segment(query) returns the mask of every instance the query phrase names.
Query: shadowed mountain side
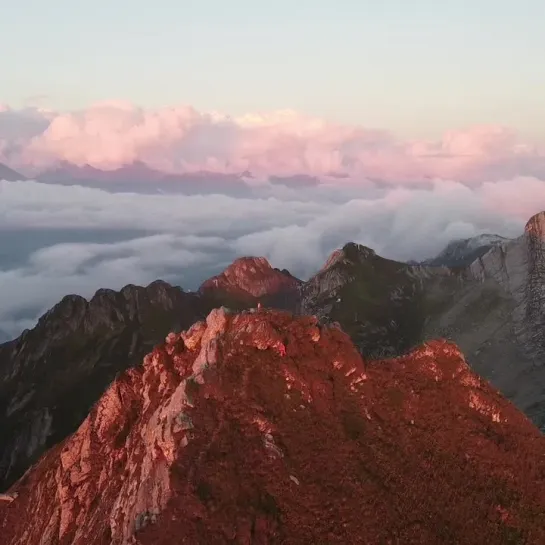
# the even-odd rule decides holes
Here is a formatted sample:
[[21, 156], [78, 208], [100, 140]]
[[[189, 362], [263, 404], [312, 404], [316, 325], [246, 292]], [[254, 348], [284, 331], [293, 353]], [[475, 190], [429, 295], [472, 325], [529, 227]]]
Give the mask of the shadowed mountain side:
[[487, 378], [541, 427], [545, 426], [545, 274], [545, 213], [530, 218], [523, 236], [494, 246], [467, 267], [454, 268], [404, 264], [379, 257], [370, 249], [352, 243], [333, 253], [323, 269], [302, 286], [302, 312], [319, 316], [325, 322], [338, 322], [366, 357], [395, 356], [430, 338], [443, 337], [451, 339], [461, 347], [473, 369]]
[[89, 302], [80, 296], [68, 296], [41, 318], [34, 330], [24, 332], [17, 340], [0, 345], [0, 482], [4, 486], [20, 476], [45, 450], [63, 439], [78, 427], [111, 381], [122, 371], [140, 362], [145, 354], [170, 331], [186, 328], [206, 315], [210, 309], [202, 299], [158, 280], [145, 288], [130, 285], [117, 292], [110, 290], [99, 290]]
[[219, 276], [219, 289], [211, 279], [212, 286], [203, 285], [200, 293], [187, 293], [162, 281], [157, 281], [145, 288], [128, 285], [119, 292], [100, 289], [89, 302], [80, 296], [68, 296], [42, 317], [35, 328], [24, 333], [16, 340], [0, 345], [0, 490], [14, 481], [48, 448], [56, 444], [76, 429], [86, 417], [91, 407], [120, 372], [140, 363], [144, 355], [169, 332], [187, 328], [217, 306], [227, 305], [240, 309], [255, 307], [259, 299], [266, 305], [292, 308], [298, 299], [297, 286], [301, 283], [287, 272], [274, 269], [263, 259], [246, 258], [238, 260]]

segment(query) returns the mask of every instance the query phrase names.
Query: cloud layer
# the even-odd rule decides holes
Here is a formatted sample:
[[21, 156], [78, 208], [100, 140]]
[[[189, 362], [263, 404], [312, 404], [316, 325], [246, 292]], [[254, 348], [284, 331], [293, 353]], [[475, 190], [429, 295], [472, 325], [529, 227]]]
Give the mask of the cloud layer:
[[109, 192], [99, 189], [28, 182], [0, 182], [0, 329], [6, 335], [15, 335], [32, 324], [39, 315], [70, 292], [90, 296], [100, 287], [119, 288], [128, 283], [144, 284], [160, 278], [192, 289], [240, 255], [264, 255], [275, 266], [288, 269], [300, 277], [306, 278], [320, 267], [332, 250], [351, 240], [372, 247], [381, 255], [402, 260], [427, 258], [436, 254], [451, 240], [488, 232], [517, 237], [530, 216], [545, 206], [545, 183], [535, 178], [518, 177], [507, 181], [482, 183], [474, 187], [452, 181], [431, 181], [423, 188], [324, 185], [299, 189], [263, 183], [249, 198], [235, 198], [225, 195], [149, 195]]
[[[100, 287], [119, 288], [128, 283], [145, 284], [159, 277], [192, 289], [240, 255], [265, 255], [275, 266], [287, 268], [300, 277], [308, 277], [321, 265], [332, 250], [351, 240], [370, 246], [380, 254], [400, 260], [423, 259], [437, 254], [450, 240], [487, 232], [516, 237], [529, 216], [545, 207], [545, 149], [525, 143], [509, 128], [488, 126], [448, 132], [438, 141], [403, 141], [387, 131], [331, 123], [288, 110], [235, 117], [180, 107], [146, 110], [127, 103], [111, 102], [72, 112], [57, 112], [33, 107], [19, 110], [0, 105], [0, 161], [31, 176], [53, 168], [61, 162], [110, 170], [139, 161], [155, 169], [171, 173], [252, 173], [248, 186], [231, 176], [240, 192], [228, 188], [227, 178], [210, 176], [212, 190], [227, 194], [208, 195], [154, 194], [123, 193], [88, 187], [55, 185], [55, 174], [48, 182], [0, 183], [0, 334], [16, 335], [68, 292], [90, 296]], [[204, 192], [204, 181], [196, 176], [193, 189]], [[292, 176], [291, 183], [278, 184], [277, 176]]]
[[233, 173], [248, 171], [260, 178], [275, 175], [289, 176], [303, 174], [341, 181], [375, 179], [396, 183], [418, 183], [431, 178], [454, 179], [468, 183], [511, 179], [517, 176], [532, 176], [545, 179], [545, 149], [522, 142], [514, 131], [504, 127], [482, 126], [447, 133], [437, 141], [403, 141], [386, 131], [334, 124], [291, 111], [251, 114], [235, 118], [221, 114], [200, 112], [188, 106], [147, 110], [122, 102], [106, 102], [78, 111], [61, 113], [37, 108], [17, 110], [0, 106], [0, 161], [31, 174], [48, 168], [60, 161], [106, 169], [141, 161], [156, 169], [175, 173], [202, 171]]

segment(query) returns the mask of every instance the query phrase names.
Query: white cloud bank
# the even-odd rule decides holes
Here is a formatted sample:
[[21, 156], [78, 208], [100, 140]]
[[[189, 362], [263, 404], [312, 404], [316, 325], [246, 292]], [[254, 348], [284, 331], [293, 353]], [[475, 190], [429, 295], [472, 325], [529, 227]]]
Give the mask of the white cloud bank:
[[[199, 196], [110, 193], [99, 189], [23, 182], [0, 182], [0, 233], [16, 233], [28, 239], [36, 233], [56, 232], [59, 238], [41, 248], [30, 249], [15, 266], [0, 256], [0, 329], [14, 336], [68, 292], [89, 296], [100, 287], [119, 288], [128, 283], [143, 284], [161, 278], [191, 287], [206, 274], [240, 255], [264, 255], [275, 265], [305, 278], [321, 266], [330, 252], [348, 241], [355, 241], [374, 248], [381, 255], [402, 260], [427, 258], [439, 252], [450, 240], [488, 232], [517, 237], [530, 216], [545, 207], [545, 183], [537, 178], [519, 177], [506, 181], [481, 183], [473, 187], [454, 181], [432, 181], [424, 189], [397, 186], [384, 188], [323, 186], [298, 191], [282, 187], [266, 186], [267, 197], [235, 198], [224, 195]], [[105, 242], [66, 242], [61, 233], [81, 232], [134, 231], [134, 235]]]
[[221, 114], [200, 112], [187, 106], [148, 110], [121, 102], [106, 102], [78, 111], [64, 113], [34, 108], [16, 110], [6, 107], [0, 110], [0, 160], [27, 173], [35, 173], [63, 161], [81, 166], [88, 164], [96, 168], [111, 169], [139, 160], [158, 170], [177, 173], [200, 171], [238, 173], [248, 170], [256, 176], [305, 174], [342, 180], [371, 178], [398, 183], [417, 182], [431, 178], [454, 179], [470, 183], [508, 179], [518, 176], [533, 176], [545, 179], [545, 150], [520, 140], [515, 131], [505, 127], [481, 126], [446, 133], [437, 141], [403, 141], [386, 131], [336, 124], [290, 111], [250, 114], [236, 118]]

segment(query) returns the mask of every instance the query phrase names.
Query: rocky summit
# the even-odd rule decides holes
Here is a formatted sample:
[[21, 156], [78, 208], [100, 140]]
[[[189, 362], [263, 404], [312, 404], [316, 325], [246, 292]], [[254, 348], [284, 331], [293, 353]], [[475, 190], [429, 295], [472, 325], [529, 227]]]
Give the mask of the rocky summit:
[[118, 375], [75, 433], [51, 449], [0, 498], [0, 533], [3, 545], [254, 544], [510, 544], [542, 545], [545, 532], [545, 439], [521, 412], [472, 371], [457, 347], [444, 339], [426, 343], [402, 357], [376, 361], [363, 360], [348, 336], [335, 326], [323, 326], [313, 317], [296, 317], [284, 311], [259, 310], [232, 314], [220, 307], [182, 333], [172, 333], [144, 359], [143, 364]]
[[201, 285], [199, 292], [218, 302], [227, 302], [236, 307], [247, 304], [254, 304], [258, 302], [279, 308], [295, 309], [298, 302], [298, 289], [302, 282], [293, 276], [286, 270], [280, 270], [272, 267], [264, 257], [243, 257], [237, 259], [220, 274], [209, 279]]

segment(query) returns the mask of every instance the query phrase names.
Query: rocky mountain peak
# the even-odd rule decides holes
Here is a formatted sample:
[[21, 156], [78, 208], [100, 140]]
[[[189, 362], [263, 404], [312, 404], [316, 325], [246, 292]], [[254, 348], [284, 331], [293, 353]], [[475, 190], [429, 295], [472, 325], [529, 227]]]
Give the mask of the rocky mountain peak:
[[471, 275], [479, 279], [484, 283], [492, 280], [506, 291], [513, 302], [512, 318], [514, 326], [513, 330], [520, 348], [520, 352], [534, 366], [542, 363], [545, 355], [545, 340], [543, 334], [545, 322], [545, 211], [535, 215], [527, 222], [524, 235], [492, 249], [473, 263], [468, 269]]
[[46, 324], [50, 324], [54, 323], [58, 324], [62, 323], [64, 327], [70, 327], [81, 318], [81, 316], [87, 307], [88, 301], [83, 297], [75, 294], [71, 294], [63, 297], [60, 302], [53, 306], [50, 310], [40, 317], [37, 325]]
[[142, 366], [127, 371], [114, 381], [75, 433], [48, 453], [5, 494], [6, 502], [0, 502], [0, 527], [3, 545], [148, 545], [229, 543], [379, 543], [394, 539], [401, 543], [468, 544], [521, 542], [538, 545], [545, 529], [545, 440], [526, 418], [470, 370], [457, 346], [442, 340], [426, 343], [404, 357], [365, 363], [346, 334], [335, 327], [321, 327], [313, 317], [295, 317], [285, 312], [258, 310], [234, 314], [221, 307], [183, 333], [172, 333], [144, 359]]
[[264, 257], [244, 256], [234, 260], [232, 264], [224, 271], [226, 275], [235, 274], [239, 271], [249, 272], [256, 275], [259, 272], [268, 272], [273, 269], [269, 261]]
[[376, 252], [372, 249], [357, 243], [351, 242], [346, 244], [340, 249], [335, 250], [329, 257], [321, 270], [326, 270], [341, 262], [360, 263], [376, 256]]
[[276, 295], [281, 292], [296, 290], [301, 282], [286, 271], [273, 268], [265, 257], [242, 257], [237, 259], [220, 274], [209, 279], [201, 285], [199, 292], [224, 292], [234, 294], [245, 294], [251, 297], [257, 298]]
[[347, 259], [353, 260], [357, 260], [368, 259], [376, 256], [376, 252], [372, 249], [363, 245], [353, 242], [349, 242], [343, 246], [342, 250]]
[[543, 211], [537, 214], [536, 214], [530, 218], [525, 227], [525, 233], [529, 234], [545, 242], [545, 211]]

